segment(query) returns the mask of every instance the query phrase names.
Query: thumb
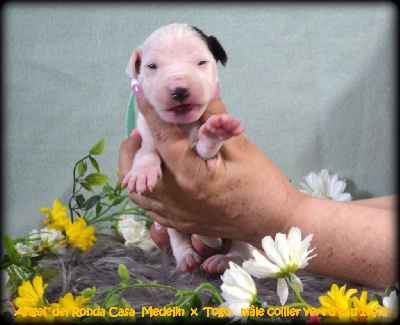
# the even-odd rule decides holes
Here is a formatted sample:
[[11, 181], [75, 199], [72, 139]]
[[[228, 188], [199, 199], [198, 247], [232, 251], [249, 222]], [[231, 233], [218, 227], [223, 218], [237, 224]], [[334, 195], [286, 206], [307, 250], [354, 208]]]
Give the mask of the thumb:
[[[201, 123], [205, 123], [211, 116], [216, 115], [226, 114], [227, 112], [226, 108], [220, 97], [219, 92], [219, 90], [218, 90], [215, 97], [211, 99], [204, 113], [200, 119]], [[218, 89], [219, 89], [219, 84], [217, 85]]]

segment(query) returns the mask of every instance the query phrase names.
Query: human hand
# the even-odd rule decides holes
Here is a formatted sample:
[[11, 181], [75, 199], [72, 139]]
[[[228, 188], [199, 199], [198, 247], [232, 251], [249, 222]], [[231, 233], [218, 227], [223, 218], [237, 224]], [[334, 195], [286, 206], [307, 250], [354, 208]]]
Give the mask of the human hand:
[[[243, 135], [235, 137], [224, 143], [216, 157], [205, 161], [190, 149], [187, 139], [177, 126], [163, 122], [154, 111], [145, 98], [137, 96], [138, 105], [149, 125], [164, 165], [163, 176], [158, 181], [152, 192], [145, 191], [142, 197], [135, 193], [130, 195], [132, 201], [147, 211], [149, 216], [163, 225], [175, 228], [183, 232], [213, 237], [237, 239], [261, 248], [261, 240], [267, 235], [273, 236], [278, 232], [287, 233], [292, 226], [298, 227], [306, 234], [313, 234], [313, 243], [318, 249], [318, 259], [312, 259], [307, 270], [319, 274], [377, 286], [386, 286], [396, 281], [392, 262], [395, 258], [395, 236], [391, 231], [395, 229], [396, 211], [386, 209], [386, 204], [375, 206], [368, 202], [354, 203], [344, 203], [310, 196], [302, 193], [294, 188], [279, 169], [266, 157]], [[121, 181], [131, 167], [134, 155], [140, 147], [141, 141], [140, 135], [136, 134], [122, 143], [120, 150], [120, 177]], [[210, 103], [202, 119], [203, 124], [211, 115], [225, 113], [225, 107], [220, 99], [214, 99]], [[369, 241], [379, 239], [380, 243], [372, 253], [365, 254], [365, 239], [367, 235]], [[169, 241], [165, 237], [161, 242], [165, 243]], [[364, 271], [360, 273], [360, 264]]]
[[[172, 250], [171, 248], [169, 235], [166, 227], [164, 227], [157, 222], [154, 222], [150, 230], [150, 235], [153, 240], [158, 247], [167, 254], [172, 254]], [[222, 253], [222, 254], [226, 254], [229, 250], [232, 242], [229, 240], [224, 240], [223, 245], [220, 251], [214, 249], [202, 242], [198, 236], [194, 234], [191, 237], [192, 244], [194, 248], [202, 258], [204, 260], [211, 256]]]
[[[275, 165], [243, 135], [236, 136], [224, 143], [216, 157], [205, 161], [192, 151], [186, 138], [177, 125], [162, 121], [145, 98], [141, 96], [136, 101], [150, 128], [158, 151], [163, 161], [163, 176], [157, 183], [152, 192], [146, 190], [141, 196], [133, 192], [130, 196], [131, 200], [148, 212], [149, 216], [164, 226], [171, 227], [183, 232], [215, 237], [236, 239], [247, 242], [259, 247], [261, 240], [265, 235], [282, 229], [290, 217], [297, 191]], [[128, 139], [120, 147], [120, 179], [130, 170], [134, 155], [140, 146], [140, 135], [136, 134]], [[227, 114], [223, 102], [219, 99], [212, 99], [201, 119], [203, 123], [214, 115]]]

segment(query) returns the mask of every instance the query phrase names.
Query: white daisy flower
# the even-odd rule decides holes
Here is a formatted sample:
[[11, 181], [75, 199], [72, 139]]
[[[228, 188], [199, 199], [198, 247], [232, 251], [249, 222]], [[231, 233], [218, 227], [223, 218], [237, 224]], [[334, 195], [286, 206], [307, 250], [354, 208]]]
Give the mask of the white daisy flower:
[[38, 247], [40, 246], [41, 240], [40, 232], [38, 229], [34, 229], [29, 232], [29, 236], [27, 238], [29, 241], [29, 246]]
[[346, 184], [345, 180], [338, 180], [338, 175], [334, 174], [332, 177], [326, 169], [323, 169], [319, 175], [314, 173], [310, 173], [306, 178], [306, 184], [302, 183], [299, 184], [303, 187], [300, 191], [309, 195], [317, 197], [326, 198], [337, 201], [348, 202], [352, 200], [350, 193], [345, 193]]
[[15, 247], [17, 251], [20, 256], [38, 256], [38, 254], [35, 254], [35, 251], [31, 246], [25, 245], [21, 243], [17, 243], [15, 246]]
[[300, 293], [303, 291], [303, 286], [300, 280], [294, 273], [294, 272], [307, 266], [309, 260], [317, 255], [308, 256], [315, 248], [308, 251], [313, 234], [308, 235], [302, 242], [300, 229], [292, 226], [287, 237], [286, 234], [277, 233], [274, 241], [271, 236], [264, 237], [262, 241], [262, 246], [266, 254], [271, 261], [269, 261], [266, 257], [256, 250], [253, 250], [254, 260], [248, 260], [243, 263], [243, 268], [252, 275], [258, 278], [273, 277], [278, 278], [277, 292], [280, 299], [281, 304], [284, 305], [288, 296], [288, 286], [286, 282], [288, 276], [292, 276]]
[[53, 253], [58, 254], [63, 254], [65, 251], [65, 245], [60, 245], [60, 241], [64, 241], [65, 237], [59, 230], [53, 229], [44, 228], [42, 229], [35, 229], [30, 232], [28, 238], [30, 240], [30, 244], [37, 249], [41, 247], [48, 249]]
[[116, 224], [116, 231], [118, 235], [122, 236], [125, 240], [125, 246], [129, 247], [134, 246], [140, 247], [145, 250], [149, 249], [155, 245], [153, 241], [150, 236], [150, 231], [146, 227], [146, 222], [141, 220], [136, 220], [133, 216], [129, 215], [120, 216], [120, 220]]
[[398, 308], [399, 306], [398, 297], [396, 293], [396, 290], [393, 290], [388, 297], [384, 297], [383, 300], [383, 307], [387, 309], [386, 312], [386, 316], [382, 317], [380, 320], [384, 322], [393, 322], [398, 316]]
[[230, 309], [231, 313], [229, 317], [233, 318], [232, 322], [241, 319], [241, 322], [246, 321], [248, 317], [241, 317], [241, 308], [250, 308], [251, 304], [257, 299], [257, 291], [255, 283], [249, 274], [239, 266], [233, 262], [229, 262], [229, 269], [227, 269], [221, 277], [223, 283], [221, 286], [222, 291], [221, 296], [227, 301], [219, 307], [225, 307]]

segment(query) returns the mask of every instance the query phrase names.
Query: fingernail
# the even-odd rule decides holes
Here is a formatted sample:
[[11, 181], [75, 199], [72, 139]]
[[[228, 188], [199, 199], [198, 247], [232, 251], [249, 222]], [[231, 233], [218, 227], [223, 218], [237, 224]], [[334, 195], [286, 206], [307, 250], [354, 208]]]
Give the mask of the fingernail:
[[156, 221], [154, 222], [155, 228], [158, 232], [159, 231], [163, 230], [164, 227], [161, 225]]
[[214, 95], [214, 98], [220, 98], [220, 84], [218, 80], [216, 88]]
[[199, 238], [197, 234], [192, 234], [192, 237], [196, 239], [197, 240], [199, 240]]
[[131, 87], [136, 98], [137, 99], [142, 97], [143, 96], [143, 92], [141, 87], [139, 83], [136, 79], [133, 78], [131, 82]]
[[130, 135], [131, 137], [135, 134], [139, 132], [138, 129], [139, 128], [134, 128], [136, 129], [133, 129]]

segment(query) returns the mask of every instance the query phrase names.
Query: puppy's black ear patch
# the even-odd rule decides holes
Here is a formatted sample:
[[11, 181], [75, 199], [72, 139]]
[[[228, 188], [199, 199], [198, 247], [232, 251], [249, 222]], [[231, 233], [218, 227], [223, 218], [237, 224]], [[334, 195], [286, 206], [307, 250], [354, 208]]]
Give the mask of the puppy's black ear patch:
[[209, 49], [217, 62], [220, 61], [224, 67], [226, 64], [228, 59], [225, 51], [220, 43], [215, 36], [208, 36], [204, 34], [201, 30], [193, 26], [192, 27], [200, 36], [206, 43]]

